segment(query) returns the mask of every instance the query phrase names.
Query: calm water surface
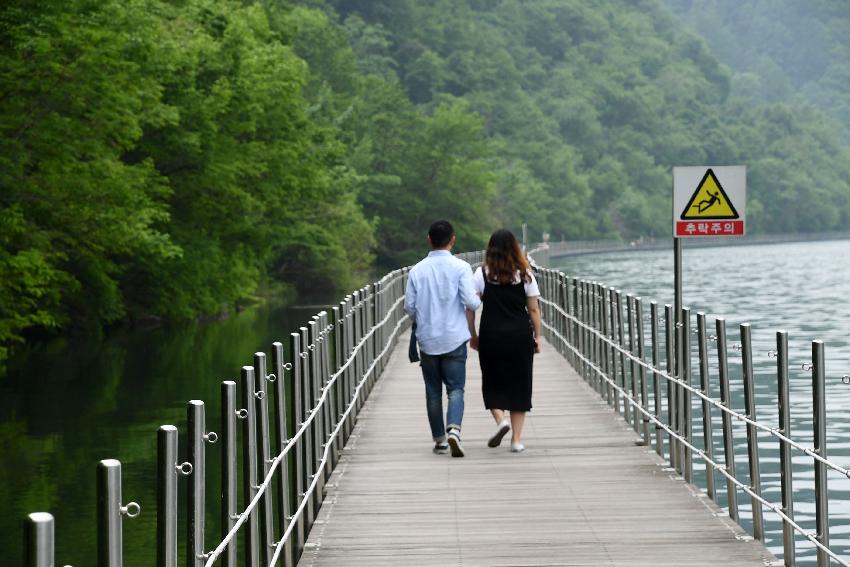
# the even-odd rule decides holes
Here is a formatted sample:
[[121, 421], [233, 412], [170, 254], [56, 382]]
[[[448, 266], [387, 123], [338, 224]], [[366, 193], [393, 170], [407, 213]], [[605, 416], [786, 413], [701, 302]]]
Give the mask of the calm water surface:
[[[708, 315], [708, 329], [714, 329], [714, 317], [726, 317], [730, 345], [740, 341], [739, 323], [752, 324], [758, 421], [778, 426], [776, 360], [766, 354], [776, 347], [775, 330], [789, 332], [792, 436], [807, 446], [812, 446], [812, 410], [811, 373], [803, 371], [800, 364], [811, 361], [811, 340], [818, 339], [825, 341], [826, 357], [827, 440], [829, 457], [844, 467], [850, 467], [850, 386], [842, 383], [841, 377], [850, 373], [850, 241], [691, 249], [685, 243], [683, 258], [683, 304]], [[671, 251], [638, 251], [557, 259], [555, 266], [572, 276], [599, 281], [660, 304], [673, 303], [673, 256]], [[850, 557], [850, 479], [830, 471], [829, 478], [831, 547], [844, 557]], [[811, 457], [793, 451], [795, 513], [797, 521], [809, 531], [814, 531], [814, 476]], [[759, 434], [762, 493], [770, 502], [781, 503], [778, 447], [769, 434]], [[744, 410], [740, 351], [730, 351], [731, 390], [734, 409]], [[746, 436], [745, 427], [734, 425], [737, 478], [748, 483]], [[764, 513], [769, 549], [779, 557], [782, 553], [781, 522], [767, 509]], [[798, 559], [805, 565], [814, 561], [814, 546], [798, 536]], [[722, 437], [719, 412], [713, 412], [714, 452], [722, 457]], [[751, 532], [749, 497], [739, 492], [738, 499], [742, 520]], [[694, 405], [694, 436], [702, 440], [701, 406]], [[701, 459], [694, 457], [695, 480], [704, 487], [706, 475]], [[716, 477], [720, 504], [726, 506], [725, 483], [719, 473]], [[715, 397], [718, 389], [715, 353], [712, 349], [711, 381]]]
[[[156, 564], [155, 551], [156, 531], [155, 489], [156, 431], [161, 424], [176, 424], [181, 431], [180, 446], [181, 460], [185, 454], [186, 401], [199, 398], [207, 402], [208, 429], [217, 430], [221, 380], [236, 380], [242, 365], [251, 364], [254, 351], [270, 352], [273, 340], [288, 344], [288, 336], [322, 308], [288, 308], [263, 304], [221, 321], [121, 333], [105, 339], [74, 342], [59, 340], [34, 347], [12, 359], [7, 377], [0, 380], [0, 566], [21, 566], [22, 519], [32, 511], [50, 511], [56, 518], [57, 565], [89, 566], [96, 562], [95, 470], [99, 459], [116, 458], [122, 462], [124, 502], [134, 500], [142, 505], [141, 517], [124, 521], [124, 562], [129, 567], [148, 567]], [[207, 501], [219, 496], [219, 444], [207, 448]], [[208, 506], [208, 543], [218, 532], [217, 506]], [[185, 532], [185, 504], [181, 495], [180, 538]]]

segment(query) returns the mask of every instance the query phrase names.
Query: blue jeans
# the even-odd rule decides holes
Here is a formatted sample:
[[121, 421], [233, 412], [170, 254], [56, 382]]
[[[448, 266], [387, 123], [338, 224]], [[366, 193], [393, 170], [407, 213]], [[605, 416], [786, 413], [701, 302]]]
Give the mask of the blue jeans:
[[[427, 413], [433, 438], [437, 442], [445, 441], [447, 429], [455, 428], [460, 430], [463, 417], [464, 405], [464, 391], [466, 375], [467, 344], [465, 342], [451, 352], [438, 355], [432, 355], [420, 352], [421, 364], [425, 386]], [[444, 383], [446, 387], [448, 399], [446, 419], [447, 426], [444, 426], [443, 416], [442, 389]]]

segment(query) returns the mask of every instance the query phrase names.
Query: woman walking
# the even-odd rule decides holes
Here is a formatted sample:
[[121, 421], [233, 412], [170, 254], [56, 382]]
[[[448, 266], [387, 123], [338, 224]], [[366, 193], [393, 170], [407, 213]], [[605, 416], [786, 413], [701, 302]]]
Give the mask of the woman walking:
[[[539, 288], [519, 243], [510, 231], [502, 229], [494, 232], [489, 241], [484, 264], [475, 271], [473, 279], [476, 290], [482, 298], [483, 308], [478, 336], [472, 339], [472, 347], [478, 347], [480, 365], [482, 372], [482, 388], [485, 407], [490, 410], [497, 424], [497, 430], [488, 442], [488, 447], [498, 447], [508, 431], [512, 431], [511, 452], [520, 452], [524, 450], [521, 438], [525, 415], [531, 408], [533, 354], [540, 351], [540, 316], [538, 304]], [[510, 412], [510, 422], [506, 416], [506, 412]]]

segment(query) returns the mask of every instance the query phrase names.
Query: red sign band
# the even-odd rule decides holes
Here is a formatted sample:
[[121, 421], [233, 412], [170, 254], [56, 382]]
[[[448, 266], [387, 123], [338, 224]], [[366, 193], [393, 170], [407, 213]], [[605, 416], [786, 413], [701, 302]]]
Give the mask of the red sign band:
[[744, 221], [740, 220], [706, 220], [704, 221], [676, 221], [675, 234], [681, 237], [718, 236], [740, 236], [744, 235]]

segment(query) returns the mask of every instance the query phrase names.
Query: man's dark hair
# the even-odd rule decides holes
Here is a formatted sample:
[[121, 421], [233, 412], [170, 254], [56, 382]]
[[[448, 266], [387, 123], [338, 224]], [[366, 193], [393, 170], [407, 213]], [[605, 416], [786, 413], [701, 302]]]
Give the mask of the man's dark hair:
[[452, 225], [446, 220], [438, 220], [431, 224], [428, 234], [433, 248], [442, 248], [448, 245], [451, 239], [454, 235], [454, 231]]

